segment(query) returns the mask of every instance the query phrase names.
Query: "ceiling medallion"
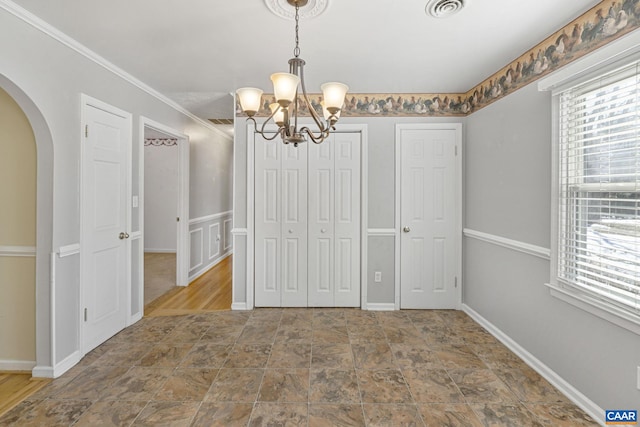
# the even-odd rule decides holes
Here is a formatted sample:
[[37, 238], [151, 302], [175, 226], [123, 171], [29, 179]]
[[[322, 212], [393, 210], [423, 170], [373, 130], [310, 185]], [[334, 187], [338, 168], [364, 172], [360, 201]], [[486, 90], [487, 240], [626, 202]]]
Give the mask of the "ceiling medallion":
[[[300, 4], [299, 14], [301, 18], [309, 19], [320, 15], [325, 12], [328, 6], [329, 0], [306, 0], [304, 5]], [[287, 0], [264, 0], [265, 4], [273, 14], [284, 19], [293, 20], [295, 19], [295, 11], [292, 11], [291, 2]]]
[[464, 7], [468, 5], [469, 0], [429, 0], [426, 6], [425, 11], [430, 16], [437, 18], [446, 18], [451, 16], [461, 11]]

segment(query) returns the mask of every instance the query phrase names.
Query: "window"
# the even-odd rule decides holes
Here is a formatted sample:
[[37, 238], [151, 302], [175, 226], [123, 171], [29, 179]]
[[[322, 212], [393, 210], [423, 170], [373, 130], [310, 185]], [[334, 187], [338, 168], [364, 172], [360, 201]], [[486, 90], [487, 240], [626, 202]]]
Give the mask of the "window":
[[599, 305], [613, 306], [618, 313], [626, 313], [637, 319], [640, 314], [640, 66], [638, 62], [624, 67], [559, 93], [558, 210], [557, 280], [560, 287], [583, 294]]

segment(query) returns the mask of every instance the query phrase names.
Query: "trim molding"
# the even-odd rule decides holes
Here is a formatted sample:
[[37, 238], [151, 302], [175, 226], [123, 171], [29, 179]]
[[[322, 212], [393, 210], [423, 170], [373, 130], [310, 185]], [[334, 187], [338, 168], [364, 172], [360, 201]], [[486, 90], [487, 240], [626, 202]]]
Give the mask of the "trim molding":
[[79, 242], [74, 244], [63, 246], [61, 246], [58, 251], [59, 257], [62, 258], [73, 255], [80, 254], [80, 246]]
[[233, 302], [231, 306], [231, 310], [233, 311], [237, 310], [238, 311], [244, 311], [248, 310], [247, 305], [245, 302]]
[[0, 371], [14, 371], [31, 372], [36, 366], [36, 362], [34, 361], [5, 360], [0, 360]]
[[174, 248], [175, 249], [169, 249], [149, 248], [144, 248], [144, 253], [171, 253], [176, 254], [177, 252], [178, 251]]
[[550, 260], [550, 249], [503, 237], [470, 229], [466, 228], [463, 231], [465, 237], [473, 238], [482, 241], [486, 242], [530, 255], [538, 257], [548, 261]]
[[88, 59], [162, 102], [168, 106], [188, 117], [203, 126], [228, 140], [234, 141], [229, 135], [219, 129], [215, 128], [212, 124], [196, 116], [171, 99], [167, 97], [91, 50], [82, 44], [25, 9], [10, 1], [0, 0], [0, 7], [19, 19]]
[[53, 378], [58, 378], [78, 363], [79, 363], [82, 358], [81, 352], [79, 350], [72, 353], [60, 362], [53, 367]]
[[368, 228], [367, 231], [368, 236], [395, 236], [396, 232], [397, 231], [393, 228]]
[[519, 357], [528, 365], [542, 376], [565, 395], [569, 399], [592, 417], [596, 422], [600, 422], [605, 411], [588, 398], [541, 361], [534, 356], [498, 328], [483, 317], [466, 304], [462, 304], [462, 310], [478, 323]]
[[242, 236], [242, 235], [246, 236], [248, 233], [248, 229], [246, 228], [233, 228], [231, 231], [232, 235], [238, 235]]
[[396, 307], [395, 303], [367, 303], [365, 309], [371, 311], [395, 311]]
[[0, 246], [0, 257], [36, 257], [36, 246]]
[[54, 378], [53, 373], [54, 369], [50, 366], [35, 366], [31, 372], [32, 373], [32, 377], [37, 378]]
[[32, 376], [38, 378], [58, 378], [78, 363], [81, 361], [82, 356], [79, 350], [72, 353], [59, 363], [54, 366], [35, 366], [32, 371]]
[[231, 209], [230, 211], [227, 211], [215, 214], [199, 217], [192, 219], [189, 220], [189, 225], [193, 225], [195, 224], [202, 223], [218, 219], [225, 217], [230, 216], [234, 213]]

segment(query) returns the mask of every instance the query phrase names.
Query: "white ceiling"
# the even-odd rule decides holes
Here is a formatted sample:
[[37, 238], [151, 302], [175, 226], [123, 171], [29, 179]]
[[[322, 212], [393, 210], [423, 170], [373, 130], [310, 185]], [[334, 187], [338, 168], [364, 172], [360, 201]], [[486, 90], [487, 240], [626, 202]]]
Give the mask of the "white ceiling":
[[[323, 81], [343, 81], [355, 93], [404, 93], [465, 92], [599, 2], [595, 0], [473, 0], [458, 14], [447, 19], [435, 19], [424, 13], [427, 0], [329, 0], [329, 6], [323, 15], [300, 22], [301, 57], [306, 60], [307, 90], [317, 93]], [[294, 22], [272, 15], [263, 0], [120, 0], [98, 1], [76, 0], [13, 0], [18, 4], [113, 63], [203, 118], [231, 118], [233, 114], [232, 97], [228, 94], [241, 86], [258, 86], [270, 92], [270, 73], [287, 70], [294, 45]]]

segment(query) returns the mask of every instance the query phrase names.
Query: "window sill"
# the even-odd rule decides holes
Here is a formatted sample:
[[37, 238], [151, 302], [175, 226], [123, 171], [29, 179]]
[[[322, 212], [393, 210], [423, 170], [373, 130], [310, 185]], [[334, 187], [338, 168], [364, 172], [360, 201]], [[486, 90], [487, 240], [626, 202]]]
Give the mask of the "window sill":
[[554, 284], [545, 284], [550, 290], [552, 296], [583, 310], [591, 314], [601, 318], [640, 336], [640, 316], [629, 313], [617, 307], [585, 294], [579, 292], [566, 289]]

